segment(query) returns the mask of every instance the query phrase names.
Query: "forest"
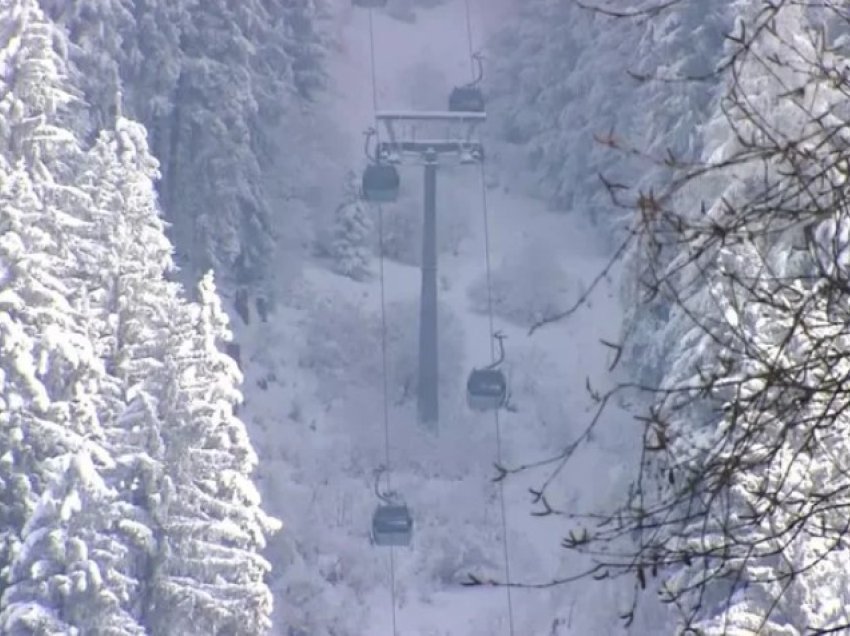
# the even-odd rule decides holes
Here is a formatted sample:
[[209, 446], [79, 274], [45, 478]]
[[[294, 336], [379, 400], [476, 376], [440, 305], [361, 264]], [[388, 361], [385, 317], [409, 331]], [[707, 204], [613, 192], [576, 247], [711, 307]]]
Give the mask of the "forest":
[[835, 0], [0, 0], [0, 635], [556, 636], [595, 634], [773, 635], [850, 634], [850, 216], [850, 7]]

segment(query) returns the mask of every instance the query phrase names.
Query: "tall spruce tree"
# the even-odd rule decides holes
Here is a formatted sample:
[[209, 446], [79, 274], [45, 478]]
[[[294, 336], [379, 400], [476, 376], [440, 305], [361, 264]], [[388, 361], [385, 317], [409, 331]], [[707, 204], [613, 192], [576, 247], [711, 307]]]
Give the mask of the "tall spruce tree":
[[334, 268], [338, 273], [356, 280], [362, 280], [369, 277], [373, 255], [373, 226], [370, 216], [370, 209], [363, 201], [360, 195], [360, 185], [358, 177], [353, 173], [346, 175], [346, 181], [343, 194], [344, 200], [338, 207], [334, 217], [329, 249], [334, 262]]
[[271, 594], [263, 579], [271, 566], [259, 553], [265, 543], [265, 536], [277, 528], [277, 522], [262, 511], [260, 497], [249, 476], [258, 462], [243, 424], [234, 414], [234, 407], [242, 397], [235, 385], [242, 379], [234, 361], [219, 351], [217, 346], [231, 337], [210, 273], [199, 283], [199, 304], [173, 306], [171, 329], [165, 367], [168, 382], [163, 401], [166, 473], [163, 483], [164, 502], [155, 516], [163, 531], [147, 622], [153, 634], [261, 634], [270, 630]]
[[51, 482], [62, 474], [64, 457], [79, 450], [85, 438], [95, 444], [102, 434], [96, 397], [103, 370], [84, 329], [85, 317], [79, 313], [75, 300], [86, 292], [82, 273], [101, 248], [92, 238], [85, 211], [90, 199], [74, 182], [83, 153], [67, 123], [73, 119], [71, 106], [79, 106], [78, 96], [67, 81], [67, 69], [61, 51], [62, 37], [33, 0], [17, 0], [0, 7], [0, 24], [4, 25], [0, 47], [3, 61], [5, 92], [0, 104], [3, 152], [13, 165], [4, 164], [2, 179], [3, 215], [0, 219], [0, 240], [4, 270], [2, 310], [4, 330], [8, 335], [4, 393], [8, 408], [3, 410], [0, 431], [4, 444], [1, 480], [11, 488], [4, 498], [4, 551], [0, 604], [4, 623], [21, 615], [15, 609], [37, 599], [26, 599], [21, 570], [13, 566], [30, 537], [22, 536], [27, 520]]

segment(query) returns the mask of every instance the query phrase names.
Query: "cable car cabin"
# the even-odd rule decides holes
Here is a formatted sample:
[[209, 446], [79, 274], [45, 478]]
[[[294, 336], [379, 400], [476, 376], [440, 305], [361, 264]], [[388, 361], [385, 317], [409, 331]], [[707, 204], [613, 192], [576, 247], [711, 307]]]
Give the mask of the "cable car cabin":
[[379, 546], [408, 546], [411, 542], [413, 530], [413, 520], [406, 505], [396, 504], [381, 504], [376, 510], [373, 516], [372, 529], [372, 542]]
[[479, 411], [496, 410], [504, 406], [507, 395], [507, 383], [503, 373], [497, 369], [475, 369], [470, 374], [467, 384], [467, 403], [471, 409]]
[[449, 98], [449, 110], [455, 112], [483, 112], [486, 110], [484, 96], [479, 88], [472, 86], [463, 86], [461, 87], [455, 87], [452, 91]]
[[362, 180], [362, 190], [364, 199], [371, 202], [391, 202], [397, 200], [400, 183], [400, 176], [395, 166], [383, 164], [370, 164], [365, 169]]
[[352, 4], [355, 6], [365, 8], [384, 8], [387, 4], [387, 0], [352, 0]]

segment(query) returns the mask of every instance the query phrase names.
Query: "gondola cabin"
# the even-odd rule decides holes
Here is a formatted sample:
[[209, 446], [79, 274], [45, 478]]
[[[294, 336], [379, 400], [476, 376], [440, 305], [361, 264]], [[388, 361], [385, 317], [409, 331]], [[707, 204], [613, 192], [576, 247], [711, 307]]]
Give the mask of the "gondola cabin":
[[372, 540], [375, 545], [382, 546], [407, 546], [411, 543], [413, 530], [413, 519], [406, 505], [400, 504], [381, 504], [374, 512], [372, 526]]
[[362, 193], [365, 200], [378, 203], [388, 202], [392, 202], [396, 200], [398, 196], [400, 184], [400, 177], [398, 171], [395, 166], [384, 164], [374, 163], [367, 166], [364, 172], [362, 180]]
[[484, 97], [480, 89], [474, 86], [463, 86], [461, 87], [455, 87], [452, 91], [449, 98], [449, 110], [455, 112], [484, 112], [486, 108]]
[[477, 411], [497, 410], [505, 405], [507, 394], [507, 384], [504, 374], [498, 369], [475, 369], [470, 374], [467, 384], [467, 403], [470, 408]]

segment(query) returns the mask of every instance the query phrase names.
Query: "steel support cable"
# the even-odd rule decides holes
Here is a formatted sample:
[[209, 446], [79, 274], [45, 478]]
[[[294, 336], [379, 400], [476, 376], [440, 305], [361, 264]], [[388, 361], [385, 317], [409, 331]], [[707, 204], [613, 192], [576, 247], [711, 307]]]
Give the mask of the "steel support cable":
[[373, 18], [373, 9], [369, 7], [368, 12], [369, 40], [370, 40], [370, 61], [371, 77], [372, 101], [376, 136], [379, 141], [379, 136], [380, 132], [378, 128], [377, 111], [377, 81], [376, 72], [375, 49], [375, 44]]
[[[380, 294], [381, 316], [381, 341], [383, 410], [385, 442], [385, 459], [388, 490], [392, 493], [390, 442], [389, 411], [387, 370], [386, 317], [384, 260], [384, 243], [383, 206], [378, 204], [379, 258]], [[394, 551], [395, 547], [390, 545], [390, 566], [393, 636], [397, 636], [395, 565]]]
[[[392, 493], [392, 471], [390, 447], [387, 354], [386, 336], [387, 332], [385, 284], [383, 206], [378, 203], [379, 265], [381, 332], [382, 382], [385, 461], [387, 485], [388, 492]], [[373, 114], [375, 114], [375, 132], [378, 142], [380, 133], [378, 129], [377, 114], [377, 89], [373, 11], [370, 7], [368, 13]], [[398, 636], [397, 625], [395, 569], [395, 547], [390, 545], [390, 584], [392, 627], [392, 636]]]
[[466, 29], [467, 33], [468, 52], [471, 72], [471, 78], [474, 83], [475, 80], [476, 72], [474, 56], [474, 52], [472, 30], [471, 12], [469, 0], [464, 0], [465, 6]]
[[[489, 221], [484, 166], [483, 158], [480, 164], [480, 176], [484, 225], [486, 278], [488, 301], [488, 310], [491, 362], [495, 361], [495, 338], [492, 296], [490, 251], [489, 238]], [[501, 526], [503, 541], [503, 550], [505, 585], [509, 627], [509, 635], [515, 636], [511, 581], [510, 557], [507, 516], [504, 488], [504, 480], [499, 480], [498, 484]], [[494, 413], [494, 419], [496, 438], [496, 458], [498, 465], [502, 465], [502, 440], [499, 408]]]
[[[485, 251], [487, 298], [491, 363], [495, 361], [495, 339], [490, 248], [488, 201], [485, 174], [485, 160], [483, 156], [479, 163]], [[510, 636], [515, 635], [510, 563], [510, 555], [506, 506], [504, 488], [504, 480], [500, 480], [498, 484], [501, 527], [503, 539], [503, 549], [506, 602], [508, 614], [508, 624]], [[472, 57], [474, 49], [472, 35], [470, 0], [464, 0], [466, 19], [467, 40], [473, 80], [475, 76], [474, 61]], [[494, 419], [496, 438], [496, 456], [498, 465], [502, 465], [502, 438], [499, 411], [497, 408], [494, 412]]]

